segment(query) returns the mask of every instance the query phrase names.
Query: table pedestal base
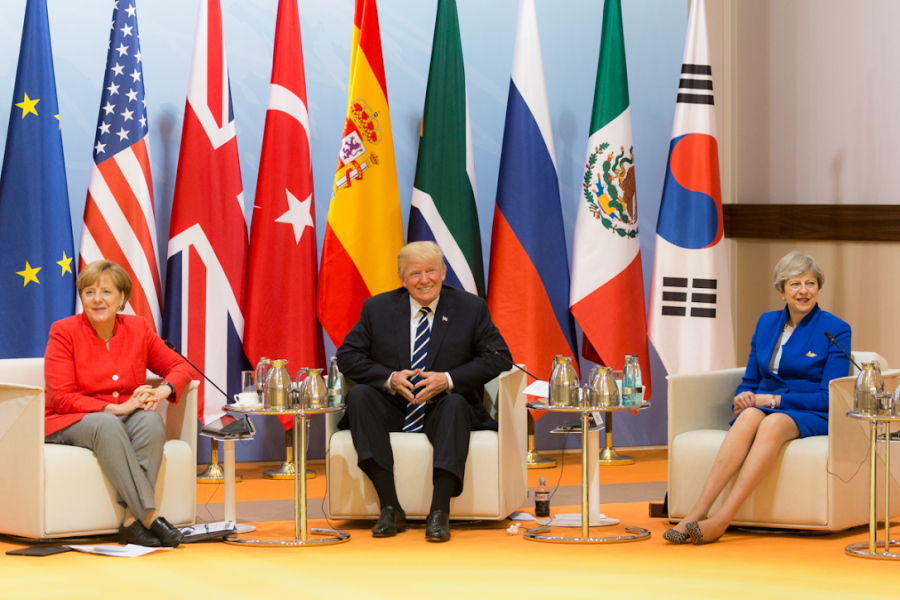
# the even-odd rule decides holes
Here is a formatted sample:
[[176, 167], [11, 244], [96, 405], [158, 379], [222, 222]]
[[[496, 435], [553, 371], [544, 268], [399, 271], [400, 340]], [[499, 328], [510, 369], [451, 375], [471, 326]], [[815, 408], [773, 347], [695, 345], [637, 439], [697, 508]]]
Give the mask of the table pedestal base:
[[330, 529], [310, 528], [309, 533], [316, 535], [330, 536], [317, 539], [308, 539], [304, 541], [299, 538], [292, 540], [265, 540], [240, 538], [235, 536], [229, 536], [224, 539], [225, 543], [240, 545], [283, 547], [299, 547], [317, 545], [325, 545], [342, 543], [350, 540], [350, 533], [343, 531]]
[[629, 542], [649, 538], [650, 536], [650, 531], [646, 529], [638, 527], [626, 526], [625, 528], [631, 535], [610, 536], [596, 537], [574, 537], [543, 535], [550, 531], [550, 526], [542, 526], [529, 529], [522, 535], [526, 539], [536, 541], [575, 544], [596, 544]]
[[[551, 529], [548, 524], [529, 529], [522, 535], [525, 539], [534, 541], [579, 544], [596, 544], [630, 542], [649, 539], [650, 531], [644, 528], [628, 526], [624, 527], [629, 534], [598, 537], [591, 537], [590, 532], [591, 519], [588, 514], [595, 512], [590, 508], [589, 473], [593, 470], [595, 483], [598, 493], [596, 512], [599, 516], [599, 468], [598, 463], [596, 430], [592, 431], [590, 425], [594, 421], [591, 415], [593, 408], [552, 407], [528, 402], [528, 408], [540, 410], [581, 413], [581, 515], [581, 537], [575, 537], [546, 535]], [[607, 411], [607, 445], [611, 444], [611, 414]], [[637, 410], [649, 407], [649, 403], [643, 403]]]
[[[885, 541], [876, 541], [875, 544], [876, 551], [874, 553], [869, 551], [870, 545], [868, 541], [848, 545], [845, 550], [848, 555], [864, 558], [894, 560], [900, 560], [900, 553], [892, 552], [885, 552]], [[893, 549], [900, 550], [900, 541], [895, 540], [891, 540], [889, 546]], [[881, 551], [877, 551], [880, 547]]]

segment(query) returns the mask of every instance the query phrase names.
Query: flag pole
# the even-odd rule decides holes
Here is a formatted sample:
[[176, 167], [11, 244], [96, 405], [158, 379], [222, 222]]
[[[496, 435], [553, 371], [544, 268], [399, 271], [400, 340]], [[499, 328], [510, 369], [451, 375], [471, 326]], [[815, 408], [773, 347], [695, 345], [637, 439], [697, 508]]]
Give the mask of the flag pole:
[[[263, 479], [274, 480], [293, 480], [295, 471], [293, 460], [293, 429], [287, 429], [285, 432], [286, 458], [279, 468], [264, 471], [262, 475]], [[312, 479], [317, 477], [315, 470], [306, 469], [306, 479]]]
[[613, 446], [613, 413], [604, 411], [605, 419], [605, 447], [600, 450], [599, 459], [600, 465], [607, 466], [627, 466], [635, 463], [635, 459], [632, 457], [620, 455]]
[[[211, 447], [211, 455], [210, 462], [202, 473], [198, 474], [196, 480], [198, 484], [220, 484], [224, 483], [225, 477], [223, 469], [219, 462], [219, 455], [218, 440], [210, 437]], [[235, 474], [235, 483], [242, 482], [242, 474]]]
[[555, 468], [558, 462], [554, 459], [542, 457], [535, 448], [535, 422], [529, 410], [528, 415], [528, 449], [526, 457], [527, 469], [544, 469]]

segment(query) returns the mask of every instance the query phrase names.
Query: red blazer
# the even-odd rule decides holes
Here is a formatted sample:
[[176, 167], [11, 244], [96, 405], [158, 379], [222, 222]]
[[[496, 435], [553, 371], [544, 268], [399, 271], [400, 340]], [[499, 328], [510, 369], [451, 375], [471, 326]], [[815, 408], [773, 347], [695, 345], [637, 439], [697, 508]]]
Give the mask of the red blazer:
[[97, 336], [84, 313], [54, 322], [51, 327], [44, 362], [45, 396], [45, 435], [49, 435], [79, 421], [85, 414], [102, 411], [107, 404], [126, 402], [137, 387], [145, 384], [147, 369], [161, 376], [175, 387], [175, 394], [169, 396], [169, 401], [175, 403], [183, 390], [193, 378], [194, 371], [183, 358], [167, 347], [151, 328], [143, 317], [117, 315], [108, 351], [104, 341]]

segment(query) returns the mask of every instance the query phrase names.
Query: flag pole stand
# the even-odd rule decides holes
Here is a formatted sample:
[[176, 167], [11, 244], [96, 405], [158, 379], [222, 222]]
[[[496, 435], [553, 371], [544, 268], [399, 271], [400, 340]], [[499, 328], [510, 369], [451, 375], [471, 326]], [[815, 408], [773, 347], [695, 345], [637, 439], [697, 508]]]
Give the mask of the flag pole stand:
[[[270, 480], [293, 480], [295, 472], [293, 458], [293, 429], [289, 429], [285, 431], [286, 459], [279, 468], [263, 471], [262, 478]], [[306, 469], [306, 479], [312, 479], [317, 476], [314, 470]]]
[[[211, 445], [211, 454], [210, 463], [203, 472], [198, 475], [196, 480], [198, 484], [219, 484], [224, 483], [225, 477], [223, 469], [219, 462], [219, 455], [218, 440], [210, 437]], [[242, 475], [235, 473], [235, 482], [242, 482]]]
[[600, 449], [599, 460], [599, 464], [605, 466], [624, 466], [634, 464], [635, 458], [619, 454], [612, 445], [612, 440], [613, 426], [612, 421], [613, 413], [604, 411], [605, 419], [605, 447]]
[[526, 457], [527, 469], [544, 469], [555, 468], [557, 465], [557, 460], [543, 457], [535, 450], [535, 433], [534, 431], [535, 423], [533, 418], [529, 410], [528, 415], [528, 449]]

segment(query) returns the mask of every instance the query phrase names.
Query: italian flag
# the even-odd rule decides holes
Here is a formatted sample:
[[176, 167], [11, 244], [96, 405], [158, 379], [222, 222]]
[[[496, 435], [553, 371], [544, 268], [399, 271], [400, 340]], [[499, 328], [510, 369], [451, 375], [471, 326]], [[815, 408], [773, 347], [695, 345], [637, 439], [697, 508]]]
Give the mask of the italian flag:
[[607, 0], [604, 4], [601, 45], [585, 167], [575, 226], [570, 310], [584, 331], [583, 354], [585, 358], [621, 370], [627, 354], [639, 354], [646, 399], [651, 391], [644, 294], [640, 247], [629, 97], [620, 0]]

